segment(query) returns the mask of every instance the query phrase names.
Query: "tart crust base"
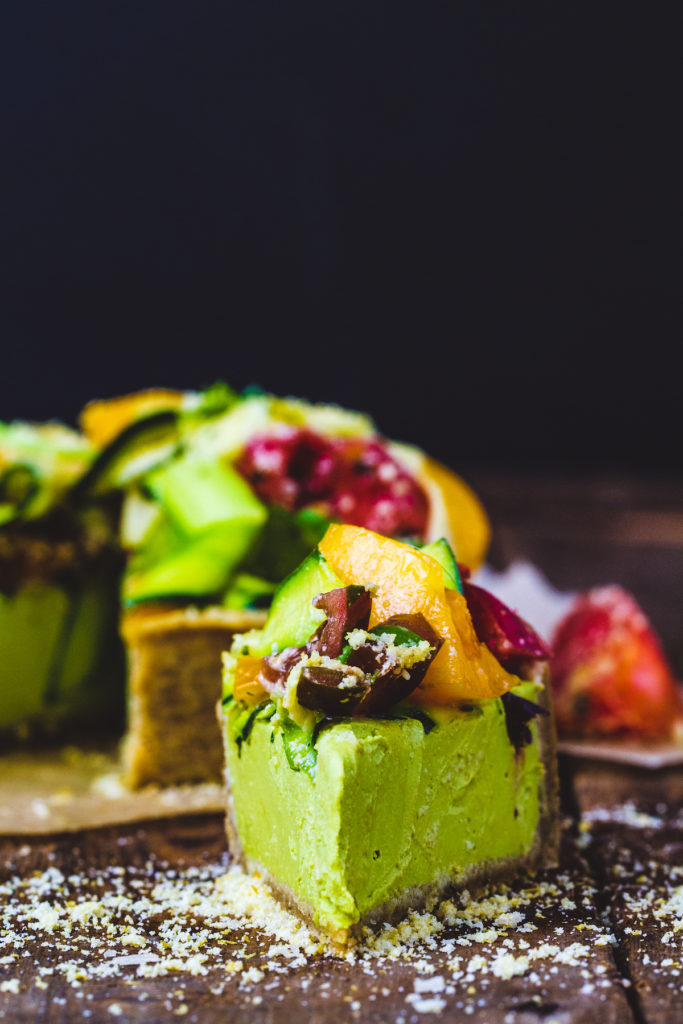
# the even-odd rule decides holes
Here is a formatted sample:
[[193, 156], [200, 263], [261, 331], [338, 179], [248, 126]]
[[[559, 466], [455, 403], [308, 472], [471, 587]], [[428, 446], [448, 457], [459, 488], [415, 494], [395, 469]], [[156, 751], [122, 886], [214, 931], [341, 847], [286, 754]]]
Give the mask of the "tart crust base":
[[227, 610], [216, 607], [205, 609], [161, 609], [157, 607], [140, 609], [124, 614], [121, 627], [128, 658], [128, 724], [123, 746], [123, 763], [126, 782], [133, 789], [150, 784], [165, 786], [194, 782], [220, 781], [222, 776], [223, 752], [221, 735], [216, 723], [215, 708], [221, 692], [221, 653], [229, 648], [235, 633], [263, 627], [266, 616], [264, 612]]

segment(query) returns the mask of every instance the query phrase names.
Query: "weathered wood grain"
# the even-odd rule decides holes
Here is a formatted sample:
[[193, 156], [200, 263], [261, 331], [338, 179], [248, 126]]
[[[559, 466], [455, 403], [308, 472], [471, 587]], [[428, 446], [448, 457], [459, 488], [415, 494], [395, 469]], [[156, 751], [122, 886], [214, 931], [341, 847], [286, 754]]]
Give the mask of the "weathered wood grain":
[[[185, 965], [156, 977], [140, 977], [139, 964], [121, 964], [110, 974], [115, 958], [158, 949], [166, 912], [134, 908], [170, 870], [181, 873], [176, 885], [194, 884], [192, 870], [219, 873], [228, 864], [221, 817], [205, 816], [16, 841], [5, 839], [0, 845], [0, 898], [5, 924], [0, 930], [0, 1019], [15, 1022], [119, 1021], [146, 1022], [183, 1018], [189, 1021], [289, 1021], [294, 1013], [309, 1021], [404, 1022], [429, 1019], [472, 1020], [483, 1024], [594, 1023], [597, 1006], [603, 1024], [631, 1021], [630, 1008], [596, 905], [593, 886], [569, 833], [565, 834], [561, 868], [519, 884], [502, 899], [473, 903], [465, 909], [456, 900], [444, 920], [423, 919], [423, 938], [401, 943], [396, 958], [367, 950], [352, 963], [337, 955], [281, 955], [279, 941], [265, 931], [237, 925], [213, 931], [200, 975]], [[97, 918], [53, 929], [25, 928], [22, 940], [7, 939], [7, 921], [28, 893], [18, 891], [19, 879], [44, 878], [46, 870], [65, 880], [45, 889], [39, 897], [52, 908], [116, 895], [121, 903], [107, 931]], [[189, 938], [202, 936], [206, 921], [190, 912], [182, 919]], [[126, 929], [131, 927], [143, 945], [126, 945]], [[105, 938], [97, 948], [91, 941]]]
[[648, 771], [589, 762], [572, 765], [573, 789], [580, 818], [584, 852], [597, 883], [604, 915], [610, 920], [617, 940], [617, 958], [625, 974], [633, 983], [641, 1018], [651, 1024], [664, 1024], [683, 1019], [683, 769]]
[[642, 475], [638, 477], [609, 474], [551, 476], [514, 471], [507, 474], [475, 474], [469, 479], [489, 513], [493, 529], [490, 562], [500, 570], [517, 559], [533, 562], [559, 590], [574, 591], [616, 582], [632, 592], [652, 621], [679, 678], [683, 679], [683, 631], [680, 624], [683, 605], [683, 480], [680, 476]]

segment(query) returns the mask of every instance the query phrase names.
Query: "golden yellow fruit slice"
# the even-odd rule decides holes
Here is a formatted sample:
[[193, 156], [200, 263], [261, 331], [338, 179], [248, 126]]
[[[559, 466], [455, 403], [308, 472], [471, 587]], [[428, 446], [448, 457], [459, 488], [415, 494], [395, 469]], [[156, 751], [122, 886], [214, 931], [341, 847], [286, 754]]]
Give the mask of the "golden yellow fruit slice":
[[91, 401], [82, 411], [80, 417], [81, 428], [90, 441], [99, 447], [105, 446], [133, 421], [158, 411], [180, 408], [184, 397], [182, 392], [170, 389], [149, 389], [109, 399]]
[[457, 591], [445, 590], [440, 564], [419, 549], [355, 526], [332, 524], [318, 546], [330, 568], [347, 584], [363, 585], [372, 589], [373, 597], [370, 627], [396, 614], [422, 613], [444, 643], [413, 697], [427, 703], [446, 705], [500, 696], [518, 681], [503, 669], [487, 648], [477, 639], [465, 600]]
[[448, 467], [426, 455], [422, 450], [414, 446], [392, 442], [389, 446], [389, 451], [416, 479], [427, 495], [430, 509], [426, 540], [434, 541], [444, 536], [452, 546], [458, 561], [474, 572], [484, 561], [490, 544], [491, 530], [489, 520], [481, 502], [470, 486]]
[[424, 456], [419, 473], [420, 482], [427, 492], [430, 500], [430, 520], [429, 525], [430, 539], [437, 539], [440, 535], [449, 539], [459, 562], [474, 571], [481, 566], [488, 550], [491, 532], [488, 517], [478, 497], [465, 481], [446, 467], [428, 456]]
[[236, 701], [252, 706], [256, 706], [268, 697], [267, 692], [258, 680], [258, 676], [261, 666], [261, 658], [253, 656], [242, 656], [237, 661], [234, 678], [233, 695]]

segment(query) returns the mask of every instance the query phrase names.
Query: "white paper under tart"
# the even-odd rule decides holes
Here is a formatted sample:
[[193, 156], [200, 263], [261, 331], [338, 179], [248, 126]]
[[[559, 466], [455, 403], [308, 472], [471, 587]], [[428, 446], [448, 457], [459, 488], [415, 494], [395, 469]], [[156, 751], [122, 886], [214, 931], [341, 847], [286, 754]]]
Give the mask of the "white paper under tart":
[[563, 739], [558, 742], [558, 751], [562, 754], [581, 759], [597, 760], [635, 766], [654, 770], [683, 763], [683, 739], [672, 741], [667, 740], [647, 742], [622, 738], [610, 740], [611, 739]]
[[10, 753], [0, 756], [0, 835], [35, 835], [77, 830], [180, 815], [224, 811], [225, 800], [222, 785], [207, 783], [160, 788], [151, 785], [133, 793], [123, 785], [118, 749], [84, 750], [66, 746], [58, 750]]

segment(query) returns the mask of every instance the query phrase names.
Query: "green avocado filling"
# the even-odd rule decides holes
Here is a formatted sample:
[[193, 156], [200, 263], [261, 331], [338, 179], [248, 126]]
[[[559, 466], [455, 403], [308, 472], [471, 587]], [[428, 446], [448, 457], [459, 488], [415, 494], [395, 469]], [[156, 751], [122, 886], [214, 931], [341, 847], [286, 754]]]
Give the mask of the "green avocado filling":
[[[536, 722], [531, 725], [534, 741], [516, 753], [507, 735], [503, 702], [496, 698], [458, 709], [428, 708], [433, 729], [414, 718], [343, 719], [325, 724], [315, 739], [315, 771], [292, 770], [291, 746], [277, 716], [254, 715], [246, 738], [226, 742], [226, 756], [240, 841], [250, 863], [265, 869], [310, 907], [316, 924], [329, 931], [346, 931], [371, 909], [397, 897], [411, 887], [430, 883], [445, 874], [456, 875], [474, 864], [529, 853], [539, 820], [539, 787], [543, 772], [536, 741]], [[512, 692], [534, 701], [538, 686], [525, 681]], [[243, 709], [233, 703], [227, 710], [228, 723], [234, 722]]]
[[[409, 675], [425, 667], [440, 641], [417, 614], [367, 629], [370, 602], [362, 587], [341, 587], [319, 552], [314, 551], [278, 589], [265, 628], [235, 637], [231, 653], [224, 654], [223, 699], [226, 762], [237, 830], [248, 865], [266, 871], [309, 909], [318, 927], [343, 936], [369, 912], [418, 887], [464, 877], [469, 866], [526, 856], [532, 850], [540, 816], [539, 793], [544, 772], [538, 748], [538, 683], [522, 681], [501, 698], [476, 701], [451, 708], [416, 705], [410, 697], [416, 680]], [[252, 658], [252, 670], [261, 679], [260, 702], [248, 707], [236, 685], [240, 657]], [[458, 586], [460, 578], [442, 563], [445, 586]], [[368, 688], [358, 704], [359, 674]], [[384, 673], [379, 702], [372, 695]], [[306, 701], [302, 689], [306, 672], [310, 677]]]
[[73, 581], [69, 586], [50, 581], [30, 580], [11, 596], [0, 592], [0, 636], [2, 640], [2, 658], [0, 662], [0, 729], [19, 729], [37, 721], [42, 724], [59, 723], [64, 716], [85, 718], [109, 711], [119, 714], [123, 673], [123, 655], [116, 627], [117, 589], [107, 573], [97, 572], [87, 582]]

